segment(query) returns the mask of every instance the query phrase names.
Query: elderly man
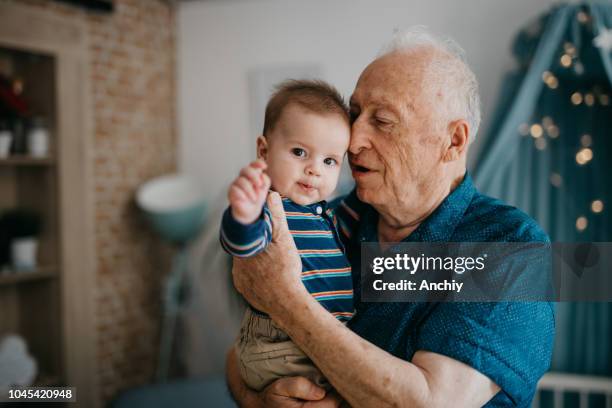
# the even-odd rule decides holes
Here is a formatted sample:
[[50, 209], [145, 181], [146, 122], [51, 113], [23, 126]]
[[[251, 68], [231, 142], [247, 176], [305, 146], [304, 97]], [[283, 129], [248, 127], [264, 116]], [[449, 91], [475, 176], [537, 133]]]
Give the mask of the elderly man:
[[[360, 276], [360, 242], [513, 242], [548, 241], [547, 236], [532, 219], [520, 211], [479, 193], [466, 172], [466, 154], [480, 122], [477, 81], [455, 46], [417, 29], [398, 36], [389, 48], [362, 72], [351, 99], [352, 131], [349, 156], [356, 189], [339, 205], [337, 214], [352, 237], [345, 249], [353, 267], [356, 314], [346, 327], [340, 323], [307, 293], [300, 279], [300, 260], [288, 231], [278, 196], [272, 192], [269, 201], [274, 227], [273, 244], [260, 256], [236, 263], [233, 276], [236, 287], [254, 307], [267, 313], [316, 364], [345, 402], [354, 407], [490, 407], [529, 406], [538, 380], [549, 367], [554, 333], [554, 310], [550, 303], [361, 303]], [[234, 353], [227, 353], [229, 386], [241, 407], [313, 407], [338, 406], [341, 399], [336, 395], [329, 395], [303, 378], [279, 379], [259, 394], [247, 389], [239, 376]]]

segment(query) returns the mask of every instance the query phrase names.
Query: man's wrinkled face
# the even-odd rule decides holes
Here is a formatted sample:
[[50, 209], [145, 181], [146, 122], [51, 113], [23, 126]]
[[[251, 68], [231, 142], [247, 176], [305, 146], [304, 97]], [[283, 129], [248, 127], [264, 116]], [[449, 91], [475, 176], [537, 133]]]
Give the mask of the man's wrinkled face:
[[375, 61], [365, 69], [358, 81], [350, 102], [352, 129], [349, 156], [352, 174], [355, 179], [359, 199], [380, 209], [399, 204], [418, 208], [422, 195], [427, 195], [442, 172], [447, 124], [441, 110], [442, 98], [435, 86], [425, 84], [428, 61], [427, 52], [414, 51], [409, 53], [396, 53], [387, 55]]

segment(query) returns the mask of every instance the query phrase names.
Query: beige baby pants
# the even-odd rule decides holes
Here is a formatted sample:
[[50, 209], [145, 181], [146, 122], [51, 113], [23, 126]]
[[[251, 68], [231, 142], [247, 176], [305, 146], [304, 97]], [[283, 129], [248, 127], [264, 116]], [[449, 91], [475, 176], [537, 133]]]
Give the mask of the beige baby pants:
[[236, 348], [242, 377], [250, 388], [259, 391], [274, 381], [282, 377], [301, 376], [305, 377], [327, 390], [331, 388], [330, 384], [312, 362], [269, 317], [258, 313], [247, 307], [240, 331], [240, 336], [237, 342]]

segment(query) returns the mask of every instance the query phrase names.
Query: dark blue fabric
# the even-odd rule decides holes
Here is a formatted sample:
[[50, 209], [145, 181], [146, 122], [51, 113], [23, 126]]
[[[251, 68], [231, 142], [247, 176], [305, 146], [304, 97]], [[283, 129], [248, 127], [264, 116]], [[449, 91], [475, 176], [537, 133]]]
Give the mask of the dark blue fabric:
[[[360, 202], [353, 191], [343, 202], [360, 216], [357, 221], [339, 204], [336, 215], [355, 227], [347, 246], [347, 252], [352, 266], [356, 308], [356, 314], [348, 325], [355, 332], [370, 342], [400, 358], [410, 361], [417, 350], [436, 352], [468, 364], [494, 381], [502, 390], [485, 407], [529, 407], [537, 382], [549, 367], [554, 337], [554, 306], [548, 302], [511, 303], [361, 303], [360, 268], [360, 242], [377, 242], [377, 213], [373, 208]], [[470, 176], [466, 175], [463, 181], [423, 223], [403, 241], [410, 242], [548, 242], [548, 238], [536, 222], [520, 210], [481, 194], [474, 187]]]

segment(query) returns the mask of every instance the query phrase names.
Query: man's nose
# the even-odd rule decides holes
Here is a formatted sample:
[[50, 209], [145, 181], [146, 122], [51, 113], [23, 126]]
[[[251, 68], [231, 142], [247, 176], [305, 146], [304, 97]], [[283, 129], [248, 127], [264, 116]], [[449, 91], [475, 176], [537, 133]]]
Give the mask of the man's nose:
[[363, 150], [371, 149], [370, 134], [367, 126], [363, 121], [358, 118], [353, 124], [351, 130], [351, 137], [349, 147], [349, 152], [354, 155], [358, 154]]

